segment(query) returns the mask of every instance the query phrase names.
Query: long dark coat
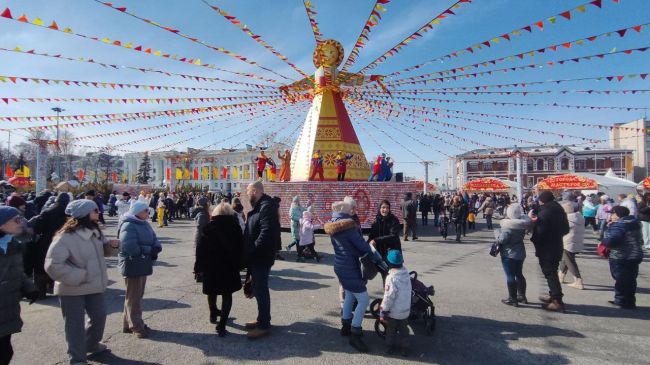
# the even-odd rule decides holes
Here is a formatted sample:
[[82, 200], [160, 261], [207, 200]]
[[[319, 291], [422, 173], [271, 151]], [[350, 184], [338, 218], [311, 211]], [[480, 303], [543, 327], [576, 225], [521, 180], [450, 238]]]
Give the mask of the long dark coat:
[[401, 243], [399, 237], [401, 232], [399, 220], [390, 212], [385, 218], [381, 214], [377, 214], [376, 218], [371, 227], [369, 232], [368, 241], [374, 240], [376, 244], [376, 248], [385, 261], [389, 249], [396, 249], [401, 251]]
[[231, 294], [241, 289], [240, 269], [243, 265], [244, 244], [242, 231], [238, 219], [234, 216], [225, 216], [214, 216], [204, 229], [203, 236], [196, 248], [195, 272], [203, 274], [203, 294]]

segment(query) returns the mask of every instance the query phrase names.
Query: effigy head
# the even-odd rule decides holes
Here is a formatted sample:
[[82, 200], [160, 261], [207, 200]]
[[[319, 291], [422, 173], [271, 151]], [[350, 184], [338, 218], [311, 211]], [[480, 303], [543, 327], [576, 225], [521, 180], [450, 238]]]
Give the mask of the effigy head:
[[337, 41], [332, 39], [328, 39], [318, 44], [313, 54], [313, 62], [316, 67], [322, 67], [320, 66], [331, 67], [338, 67], [342, 63], [344, 55], [344, 50], [341, 44]]

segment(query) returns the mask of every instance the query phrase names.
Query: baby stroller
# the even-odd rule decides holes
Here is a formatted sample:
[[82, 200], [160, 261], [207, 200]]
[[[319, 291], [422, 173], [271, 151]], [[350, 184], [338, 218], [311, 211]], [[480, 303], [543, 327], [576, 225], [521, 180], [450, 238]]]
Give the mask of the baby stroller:
[[[434, 296], [435, 291], [433, 286], [426, 287], [422, 282], [417, 279], [418, 275], [416, 271], [410, 271], [412, 289], [411, 292], [411, 306], [409, 320], [423, 320], [425, 327], [425, 334], [428, 336], [432, 335], [435, 330], [436, 321], [435, 312], [435, 306], [430, 297]], [[380, 309], [382, 298], [373, 300], [370, 305], [370, 311], [372, 315], [376, 319], [374, 327], [377, 334], [380, 338], [385, 338], [386, 332], [385, 326], [380, 320]]]

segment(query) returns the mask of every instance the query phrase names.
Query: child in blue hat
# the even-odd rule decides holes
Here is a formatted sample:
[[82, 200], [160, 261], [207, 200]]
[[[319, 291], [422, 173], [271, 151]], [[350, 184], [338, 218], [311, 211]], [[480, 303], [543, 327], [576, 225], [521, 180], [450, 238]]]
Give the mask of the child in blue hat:
[[380, 319], [386, 326], [386, 343], [387, 347], [386, 352], [393, 355], [399, 351], [402, 356], [408, 356], [407, 350], [409, 333], [408, 324], [408, 319], [410, 314], [411, 300], [411, 291], [412, 287], [409, 273], [403, 264], [403, 256], [400, 250], [392, 249], [387, 252], [386, 260], [389, 268], [389, 272], [385, 282], [384, 295], [381, 307]]

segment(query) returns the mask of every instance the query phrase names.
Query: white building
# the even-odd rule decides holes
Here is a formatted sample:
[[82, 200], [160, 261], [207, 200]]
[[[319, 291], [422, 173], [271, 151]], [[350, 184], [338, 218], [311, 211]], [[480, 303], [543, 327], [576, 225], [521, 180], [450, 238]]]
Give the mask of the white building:
[[627, 123], [616, 123], [609, 133], [609, 144], [611, 148], [620, 149], [627, 149], [632, 150], [634, 163], [634, 181], [640, 181], [650, 175], [650, 140], [648, 137], [648, 130], [650, 130], [650, 120], [644, 118]]
[[[205, 188], [211, 191], [226, 193], [240, 191], [243, 187], [257, 179], [255, 158], [259, 155], [260, 148], [209, 150], [202, 151], [189, 148], [186, 152], [172, 151], [149, 152], [151, 167], [150, 174], [152, 178], [149, 183], [154, 187], [165, 187], [174, 191], [179, 186], [188, 185]], [[143, 160], [144, 152], [125, 154], [123, 172], [120, 182], [135, 183], [138, 169]], [[277, 152], [289, 148], [283, 144], [276, 144], [265, 149], [265, 154], [276, 162], [278, 173], [281, 167]], [[262, 179], [268, 182], [267, 169]]]

